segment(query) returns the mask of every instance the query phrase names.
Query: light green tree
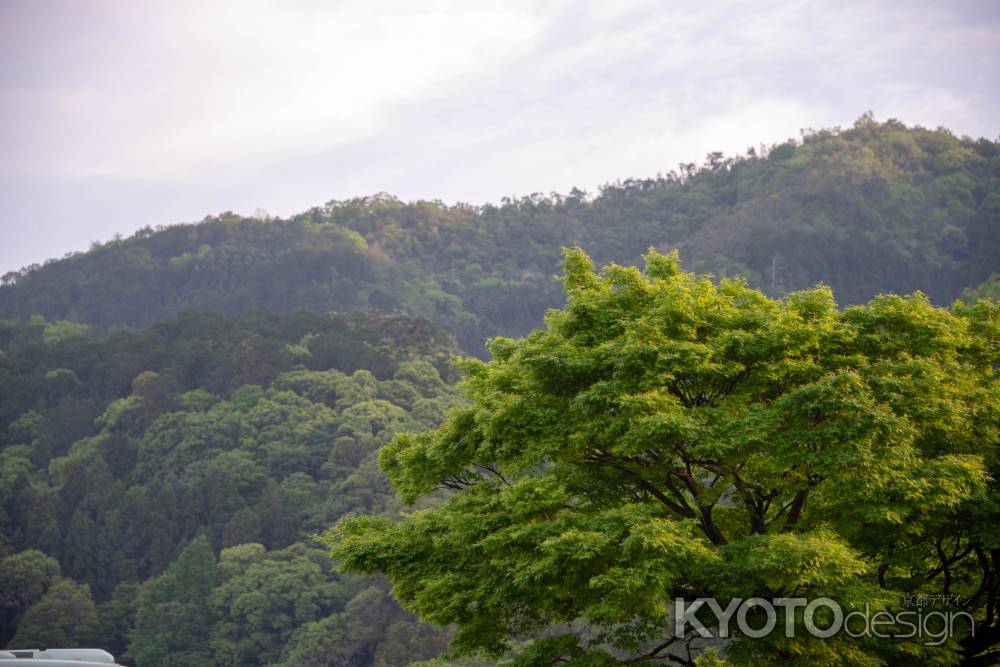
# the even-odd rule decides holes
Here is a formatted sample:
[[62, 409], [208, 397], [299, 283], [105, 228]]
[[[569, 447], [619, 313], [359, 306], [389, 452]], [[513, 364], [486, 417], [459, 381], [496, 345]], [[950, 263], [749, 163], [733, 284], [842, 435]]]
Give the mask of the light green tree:
[[583, 251], [572, 250], [564, 258], [566, 308], [548, 313], [545, 328], [519, 340], [493, 339], [490, 362], [463, 361], [470, 406], [456, 410], [438, 431], [399, 436], [379, 454], [381, 465], [406, 503], [444, 487], [452, 491], [445, 503], [401, 520], [358, 516], [342, 519], [324, 538], [347, 570], [386, 572], [401, 603], [427, 621], [459, 628], [451, 647], [462, 653], [502, 654], [514, 639], [529, 639], [515, 665], [693, 664], [697, 653], [674, 636], [669, 616], [674, 600], [713, 597], [724, 607], [734, 598], [832, 597], [846, 609], [900, 609], [902, 594], [951, 594], [977, 621], [975, 638], [962, 623], [942, 646], [840, 634], [826, 639], [776, 632], [758, 640], [736, 634], [722, 646], [722, 657], [739, 665], [993, 664], [997, 661], [1000, 503], [996, 483], [1000, 392], [993, 369], [998, 362], [998, 303], [984, 302], [950, 311], [933, 307], [923, 295], [877, 297], [868, 304], [840, 310], [824, 286], [773, 300], [738, 280], [713, 281], [683, 271], [676, 256], [648, 252], [644, 271], [612, 265], [598, 273]]
[[320, 552], [307, 550], [301, 543], [279, 551], [265, 552], [260, 545], [241, 545], [223, 551], [220, 560], [221, 584], [211, 593], [210, 604], [217, 620], [212, 632], [211, 643], [216, 665], [238, 667], [273, 664], [280, 660], [289, 640], [297, 629], [331, 611], [340, 592], [334, 577], [330, 576], [328, 559]]

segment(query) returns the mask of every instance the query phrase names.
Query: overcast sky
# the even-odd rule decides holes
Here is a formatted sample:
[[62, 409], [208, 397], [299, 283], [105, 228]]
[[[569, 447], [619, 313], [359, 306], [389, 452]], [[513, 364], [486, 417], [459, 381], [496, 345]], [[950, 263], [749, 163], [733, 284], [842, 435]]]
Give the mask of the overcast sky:
[[0, 0], [0, 273], [153, 225], [195, 221], [221, 211], [286, 215], [335, 199], [387, 191], [403, 198], [483, 203], [509, 196], [595, 187], [620, 178], [653, 176], [718, 149], [730, 154], [798, 135], [801, 128], [847, 126], [869, 108], [878, 117], [996, 139], [1000, 133], [1000, 1], [818, 2], [623, 1], [543, 2], [412, 1], [384, 2], [259, 1]]

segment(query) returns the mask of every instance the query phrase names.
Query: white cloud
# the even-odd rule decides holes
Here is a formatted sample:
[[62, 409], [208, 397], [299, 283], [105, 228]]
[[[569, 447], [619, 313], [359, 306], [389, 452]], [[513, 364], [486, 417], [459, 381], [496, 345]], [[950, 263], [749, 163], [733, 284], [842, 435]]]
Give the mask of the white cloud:
[[24, 109], [14, 117], [35, 140], [3, 158], [7, 169], [53, 170], [72, 175], [130, 176], [183, 179], [195, 172], [363, 139], [379, 131], [387, 105], [414, 98], [430, 87], [474, 71], [524, 48], [539, 33], [542, 18], [514, 5], [472, 8], [465, 3], [397, 4], [367, 3], [326, 10], [324, 6], [252, 2], [157, 4], [149, 15], [121, 23], [142, 28], [129, 44], [104, 54], [101, 62], [88, 64], [94, 75], [73, 80], [70, 85], [6, 92], [5, 104]]

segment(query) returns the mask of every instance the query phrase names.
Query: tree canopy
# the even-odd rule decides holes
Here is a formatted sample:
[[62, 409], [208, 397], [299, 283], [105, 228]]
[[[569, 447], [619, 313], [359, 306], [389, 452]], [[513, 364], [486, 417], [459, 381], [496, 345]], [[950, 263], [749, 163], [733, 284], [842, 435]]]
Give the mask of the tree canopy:
[[723, 607], [734, 598], [831, 597], [846, 608], [899, 609], [903, 595], [948, 594], [977, 621], [974, 635], [961, 623], [943, 646], [882, 639], [773, 634], [758, 640], [735, 633], [722, 650], [732, 664], [854, 665], [983, 664], [998, 660], [1000, 581], [996, 527], [1000, 502], [996, 481], [1000, 391], [993, 369], [1000, 360], [1000, 305], [993, 301], [938, 309], [922, 294], [877, 297], [866, 304], [840, 309], [825, 286], [772, 299], [738, 279], [715, 282], [682, 270], [676, 255], [648, 251], [644, 270], [610, 264], [598, 273], [582, 250], [567, 251], [563, 279], [567, 306], [546, 316], [545, 327], [517, 340], [496, 337], [489, 346], [491, 361], [464, 360], [464, 388], [470, 400], [435, 431], [398, 435], [380, 454], [380, 464], [407, 503], [443, 487], [451, 494], [440, 506], [410, 513], [400, 522], [365, 516], [344, 517], [324, 538], [347, 570], [386, 573], [404, 607], [437, 624], [458, 626], [453, 648], [460, 653], [503, 654], [514, 640], [529, 640], [514, 664], [693, 664], [688, 645], [672, 636], [670, 612], [675, 599], [716, 598]]

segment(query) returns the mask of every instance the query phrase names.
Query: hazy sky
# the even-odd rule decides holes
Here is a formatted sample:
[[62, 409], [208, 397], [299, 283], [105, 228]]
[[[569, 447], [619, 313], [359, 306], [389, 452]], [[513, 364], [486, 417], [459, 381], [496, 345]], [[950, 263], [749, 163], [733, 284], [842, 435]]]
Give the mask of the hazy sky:
[[593, 191], [600, 183], [668, 171], [681, 162], [700, 162], [708, 151], [743, 152], [746, 147], [797, 136], [800, 129], [849, 125], [866, 110], [886, 118], [995, 139], [1000, 135], [1000, 1], [696, 2], [593, 0], [580, 2], [364, 1], [351, 2], [0, 0], [0, 273], [150, 225], [190, 222], [218, 212], [290, 214], [335, 199], [387, 191], [402, 197], [481, 203], [507, 196], [581, 188]]

